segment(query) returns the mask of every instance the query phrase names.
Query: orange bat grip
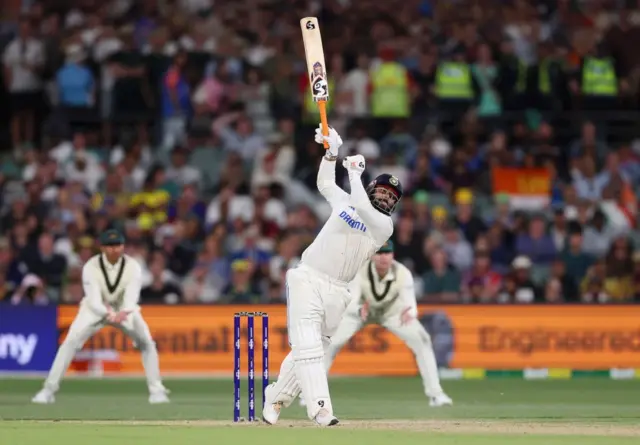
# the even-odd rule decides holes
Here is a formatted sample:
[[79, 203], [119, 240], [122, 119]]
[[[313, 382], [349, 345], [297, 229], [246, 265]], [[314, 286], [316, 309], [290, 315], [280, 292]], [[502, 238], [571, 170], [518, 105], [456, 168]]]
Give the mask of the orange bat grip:
[[[319, 110], [322, 128], [322, 134], [328, 137], [329, 133], [329, 129], [326, 110], [326, 101], [320, 99], [317, 103]], [[324, 148], [327, 149], [329, 148], [329, 144], [326, 140], [324, 143]]]

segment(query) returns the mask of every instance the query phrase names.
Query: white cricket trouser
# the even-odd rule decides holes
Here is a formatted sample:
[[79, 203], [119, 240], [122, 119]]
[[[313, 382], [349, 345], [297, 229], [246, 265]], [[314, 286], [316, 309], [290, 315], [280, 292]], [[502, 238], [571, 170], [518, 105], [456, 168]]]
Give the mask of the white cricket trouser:
[[111, 325], [119, 329], [126, 335], [131, 338], [134, 344], [141, 352], [142, 360], [147, 380], [149, 392], [161, 391], [165, 390], [160, 376], [158, 352], [148, 327], [140, 312], [133, 312], [121, 325], [111, 324], [100, 318], [87, 308], [81, 306], [77, 315], [70, 327], [67, 336], [59, 348], [48, 376], [45, 382], [44, 387], [53, 393], [57, 392], [62, 378], [66, 372], [77, 351], [81, 349], [86, 341], [106, 325]]
[[332, 416], [333, 412], [329, 391], [324, 359], [325, 351], [328, 347], [330, 337], [336, 332], [343, 314], [350, 300], [347, 283], [333, 279], [304, 265], [288, 270], [286, 277], [287, 289], [287, 317], [289, 341], [292, 351], [283, 361], [278, 379], [275, 383], [269, 403], [282, 401], [287, 407], [300, 391], [308, 402], [306, 406], [308, 417], [313, 420], [321, 408], [326, 409]]
[[398, 337], [410, 348], [415, 357], [422, 380], [425, 394], [430, 397], [439, 395], [443, 392], [439, 378], [436, 360], [430, 336], [419, 320], [414, 319], [405, 325], [401, 324], [399, 314], [388, 316], [383, 316], [379, 321], [369, 318], [366, 323], [361, 319], [358, 306], [351, 303], [345, 314], [336, 333], [332, 338], [326, 356], [326, 366], [329, 370], [334, 359], [343, 346], [359, 331], [367, 324], [373, 323], [381, 325]]

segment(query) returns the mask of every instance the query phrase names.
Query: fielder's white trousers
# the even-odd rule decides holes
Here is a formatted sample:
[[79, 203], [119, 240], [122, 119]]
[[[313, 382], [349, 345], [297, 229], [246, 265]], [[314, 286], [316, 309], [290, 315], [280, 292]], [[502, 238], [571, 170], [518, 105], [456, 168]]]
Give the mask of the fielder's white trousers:
[[67, 370], [77, 351], [81, 349], [86, 341], [106, 325], [110, 325], [119, 329], [133, 341], [135, 347], [141, 351], [142, 360], [150, 393], [165, 390], [160, 377], [159, 360], [157, 349], [147, 325], [139, 311], [131, 313], [122, 324], [110, 324], [82, 305], [77, 315], [70, 327], [67, 336], [59, 348], [48, 376], [43, 387], [55, 394], [59, 388], [60, 382]]
[[436, 359], [434, 354], [430, 336], [421, 323], [415, 318], [406, 324], [402, 325], [399, 312], [395, 312], [388, 315], [383, 315], [379, 320], [371, 317], [365, 322], [361, 318], [358, 305], [352, 302], [345, 313], [337, 331], [331, 340], [326, 357], [327, 371], [331, 366], [334, 359], [343, 346], [359, 331], [367, 324], [378, 324], [384, 327], [402, 340], [411, 350], [415, 357], [422, 380], [425, 394], [430, 397], [440, 395], [443, 391], [439, 378]]
[[300, 391], [307, 401], [307, 414], [310, 419], [314, 419], [320, 409], [326, 409], [332, 416], [333, 410], [328, 385], [324, 356], [331, 336], [336, 332], [343, 314], [350, 300], [347, 283], [333, 279], [301, 264], [296, 268], [289, 270], [286, 277], [287, 291], [287, 316], [288, 332], [291, 351], [282, 363], [278, 379], [275, 383], [268, 403], [283, 402], [287, 407]]

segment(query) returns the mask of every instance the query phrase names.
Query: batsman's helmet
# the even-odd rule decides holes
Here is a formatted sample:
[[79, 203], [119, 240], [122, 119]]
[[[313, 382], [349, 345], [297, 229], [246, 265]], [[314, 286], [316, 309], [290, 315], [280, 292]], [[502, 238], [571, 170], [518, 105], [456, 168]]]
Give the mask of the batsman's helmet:
[[403, 189], [401, 184], [397, 177], [389, 174], [381, 174], [369, 183], [366, 189], [366, 191], [373, 206], [375, 208], [383, 214], [390, 215], [395, 209], [403, 194]]

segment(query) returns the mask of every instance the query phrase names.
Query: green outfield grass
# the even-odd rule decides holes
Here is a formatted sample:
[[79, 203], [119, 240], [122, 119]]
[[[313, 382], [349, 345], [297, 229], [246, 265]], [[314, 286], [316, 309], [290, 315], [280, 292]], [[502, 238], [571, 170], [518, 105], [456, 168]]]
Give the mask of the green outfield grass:
[[[405, 444], [455, 444], [474, 445], [503, 444], [622, 444], [640, 443], [640, 380], [616, 381], [597, 379], [534, 381], [503, 379], [480, 381], [444, 381], [445, 388], [455, 401], [454, 408], [430, 409], [417, 378], [348, 379], [331, 380], [331, 388], [335, 411], [343, 423], [334, 429], [318, 429], [306, 420], [306, 411], [295, 404], [286, 410], [278, 427], [255, 425], [232, 425], [233, 386], [231, 380], [166, 380], [171, 392], [171, 405], [149, 406], [146, 399], [146, 388], [143, 380], [69, 380], [64, 383], [55, 405], [44, 406], [31, 405], [30, 400], [42, 383], [38, 380], [2, 379], [0, 385], [0, 445], [70, 445], [90, 443], [96, 445], [119, 442], [143, 445], [238, 443], [243, 440], [278, 445], [294, 444], [371, 445], [399, 439]], [[246, 416], [246, 385], [243, 389], [243, 411]], [[262, 394], [257, 383], [256, 394]]]

